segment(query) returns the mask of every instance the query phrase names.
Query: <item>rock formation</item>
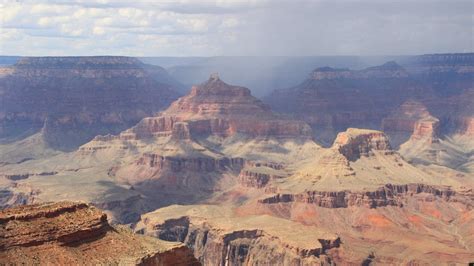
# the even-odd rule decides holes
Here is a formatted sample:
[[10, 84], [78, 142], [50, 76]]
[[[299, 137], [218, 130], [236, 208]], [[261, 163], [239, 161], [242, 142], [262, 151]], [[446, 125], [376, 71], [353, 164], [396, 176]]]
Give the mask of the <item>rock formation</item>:
[[391, 147], [389, 142], [387, 138], [383, 132], [372, 130], [363, 130], [352, 128], [350, 128], [344, 132], [338, 134], [334, 143], [333, 147], [337, 148], [340, 153], [350, 161], [355, 161], [362, 156], [370, 156], [374, 150], [386, 151], [390, 151]]
[[356, 127], [382, 129], [389, 135], [395, 148], [406, 141], [412, 132], [414, 123], [427, 114], [439, 119], [439, 129], [442, 134], [452, 134], [457, 133], [468, 134], [474, 110], [471, 108], [474, 104], [472, 81], [474, 77], [473, 54], [450, 54], [448, 55], [426, 55], [403, 60], [404, 68], [392, 61], [380, 66], [367, 68], [362, 70], [338, 69], [327, 67], [318, 68], [313, 71], [308, 79], [299, 85], [288, 89], [276, 90], [265, 99], [271, 107], [278, 111], [305, 121], [312, 126], [316, 139], [328, 146], [333, 140], [338, 132], [343, 131], [350, 127]]
[[284, 138], [311, 138], [311, 129], [303, 122], [291, 120], [283, 120], [274, 115], [266, 105], [251, 95], [249, 89], [241, 87], [229, 85], [220, 80], [217, 75], [212, 75], [208, 81], [192, 88], [189, 94], [172, 103], [170, 107], [158, 116], [144, 119], [132, 129], [123, 132], [120, 136], [124, 138], [137, 139], [158, 136], [172, 136], [178, 139], [188, 139], [192, 137], [213, 135], [227, 137], [237, 134], [242, 134], [254, 138], [265, 138], [269, 137]]
[[331, 262], [331, 258], [327, 256], [327, 251], [331, 249], [337, 249], [341, 243], [337, 235], [322, 231], [314, 227], [310, 227], [265, 215], [259, 216], [239, 217], [235, 216], [225, 208], [211, 205], [198, 205], [196, 206], [172, 206], [144, 215], [135, 228], [136, 231], [165, 240], [184, 243], [194, 249], [194, 255], [205, 265], [250, 265], [261, 264], [284, 265], [312, 265], [327, 264]]
[[474, 53], [460, 53], [458, 54], [428, 54], [409, 58], [404, 64], [408, 71], [414, 75], [421, 81], [431, 86], [438, 95], [447, 96], [455, 95], [461, 93], [466, 90], [472, 90], [472, 81], [474, 77]]
[[107, 221], [107, 216], [99, 210], [84, 203], [60, 202], [59, 203], [36, 205], [29, 205], [0, 211], [0, 233], [3, 237], [0, 241], [0, 262], [18, 264], [28, 264], [33, 262], [41, 264], [45, 263], [66, 264], [115, 264], [120, 263], [146, 265], [166, 265], [170, 263], [174, 265], [199, 265], [188, 248], [184, 246], [135, 235], [123, 228], [110, 226]]
[[[190, 263], [191, 254], [204, 265], [281, 264], [287, 265], [358, 264], [465, 264], [474, 260], [471, 251], [474, 247], [472, 209], [473, 199], [471, 120], [473, 95], [465, 84], [461, 92], [443, 94], [414, 70], [390, 62], [384, 65], [360, 70], [325, 68], [316, 69], [305, 83], [291, 90], [277, 92], [281, 105], [292, 109], [288, 116], [276, 115], [245, 88], [226, 84], [214, 73], [205, 83], [193, 87], [187, 95], [177, 100], [167, 109], [143, 119], [134, 126], [117, 134], [99, 135], [70, 154], [52, 151], [41, 153], [44, 142], [38, 140], [38, 133], [15, 145], [0, 145], [0, 176], [0, 209], [22, 204], [64, 200], [84, 200], [93, 205], [63, 203], [14, 210], [18, 217], [34, 214], [20, 232], [33, 235], [29, 228], [40, 233], [31, 237], [5, 230], [2, 247], [8, 256], [19, 258], [25, 252], [25, 262], [51, 247], [59, 257], [51, 263], [68, 264], [76, 253], [95, 263], [113, 263], [123, 257], [130, 258], [130, 264], [165, 263]], [[111, 221], [128, 224], [139, 233], [172, 242], [158, 254], [153, 240], [133, 235], [121, 228], [110, 226], [96, 208], [103, 209]], [[288, 119], [292, 115], [311, 123], [318, 140], [326, 138], [329, 148], [323, 148], [314, 142], [311, 128], [304, 122]], [[10, 228], [19, 224], [6, 221]], [[36, 213], [55, 213], [42, 217]], [[388, 135], [373, 128], [383, 128]], [[23, 151], [18, 153], [14, 147], [21, 147]], [[170, 261], [163, 262], [166, 253]], [[366, 126], [373, 129], [352, 128]]]
[[[393, 143], [396, 148], [402, 143], [409, 139], [409, 138], [413, 133], [415, 127], [420, 127], [422, 124], [427, 125], [428, 121], [437, 120], [429, 112], [426, 106], [422, 103], [418, 101], [412, 100], [408, 100], [402, 104], [391, 114], [387, 117], [383, 119], [382, 124], [382, 130], [390, 137], [391, 143]], [[423, 135], [426, 133], [418, 132]], [[433, 132], [434, 135], [438, 132]]]
[[410, 195], [423, 193], [428, 194], [427, 198], [438, 197], [448, 201], [453, 200], [456, 193], [447, 187], [437, 187], [421, 184], [415, 184], [397, 185], [388, 184], [373, 191], [312, 191], [299, 194], [277, 194], [270, 197], [259, 200], [260, 204], [272, 204], [297, 202], [310, 204], [314, 204], [320, 207], [327, 208], [346, 208], [356, 206], [362, 206], [370, 208], [374, 208], [388, 206], [402, 206]]
[[400, 66], [393, 61], [380, 66], [367, 68], [362, 70], [336, 69], [327, 67], [315, 69], [308, 79], [299, 85], [289, 89], [275, 91], [266, 100], [275, 110], [292, 115], [297, 118], [305, 121], [311, 125], [315, 133], [315, 137], [323, 144], [330, 144], [337, 133], [351, 127], [376, 128], [380, 126], [382, 119], [388, 115], [392, 109], [396, 107], [409, 97], [417, 97], [424, 94], [429, 89], [422, 86], [415, 80]]
[[43, 136], [48, 145], [55, 148], [68, 150], [76, 148], [99, 134], [117, 133], [137, 123], [141, 118], [151, 115], [167, 105], [179, 95], [174, 90], [178, 83], [168, 76], [165, 70], [159, 67], [145, 65], [136, 59], [128, 57], [26, 57], [21, 59], [14, 66], [2, 68], [0, 79], [0, 91], [2, 95], [2, 103], [0, 107], [0, 139], [17, 139], [42, 130]]

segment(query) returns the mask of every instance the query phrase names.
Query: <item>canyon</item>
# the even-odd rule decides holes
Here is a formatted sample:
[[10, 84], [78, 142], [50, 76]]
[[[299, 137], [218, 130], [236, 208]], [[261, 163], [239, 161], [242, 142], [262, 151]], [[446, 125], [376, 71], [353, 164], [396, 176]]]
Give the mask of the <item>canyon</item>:
[[[21, 114], [7, 108], [2, 123], [3, 142], [0, 146], [0, 235], [0, 261], [70, 263], [122, 263], [152, 265], [269, 265], [465, 264], [474, 260], [474, 236], [473, 121], [472, 54], [417, 56], [362, 69], [317, 67], [302, 84], [286, 89], [278, 89], [262, 101], [255, 97], [250, 89], [227, 83], [216, 73], [178, 98], [181, 85], [170, 77], [164, 69], [144, 64], [136, 59], [119, 57], [100, 57], [57, 59], [23, 58], [13, 66], [2, 68], [2, 92], [13, 95], [9, 84], [17, 79], [45, 80], [54, 84], [51, 80], [80, 75], [81, 84], [95, 82], [111, 86], [105, 95], [97, 87], [77, 86], [90, 89], [91, 94], [79, 90], [78, 94], [86, 94], [97, 101], [87, 101], [86, 109], [95, 110], [89, 120], [80, 120], [83, 114], [74, 108], [48, 111], [47, 104]], [[123, 111], [120, 119], [109, 121], [100, 116]], [[94, 123], [107, 125], [105, 130], [94, 128]], [[69, 106], [82, 106], [75, 97]], [[60, 136], [61, 145], [51, 140], [52, 136]], [[22, 97], [12, 96], [10, 107]], [[88, 131], [86, 136], [76, 129], [76, 125]], [[28, 101], [39, 101], [33, 93]], [[138, 114], [129, 119], [124, 114]]]
[[127, 57], [105, 57], [27, 57], [19, 59], [14, 65], [0, 68], [0, 91], [1, 95], [0, 114], [0, 140], [6, 141], [39, 133], [47, 146], [61, 150], [73, 150], [100, 134], [117, 133], [137, 123], [141, 118], [151, 115], [167, 105], [179, 96], [178, 89], [179, 83], [171, 78], [163, 68], [144, 64], [135, 58]]

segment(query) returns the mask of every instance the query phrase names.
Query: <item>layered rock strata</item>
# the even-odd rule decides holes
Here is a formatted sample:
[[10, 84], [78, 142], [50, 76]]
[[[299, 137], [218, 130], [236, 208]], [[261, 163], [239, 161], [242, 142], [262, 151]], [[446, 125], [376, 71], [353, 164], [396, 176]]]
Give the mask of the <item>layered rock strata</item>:
[[21, 264], [34, 262], [41, 263], [77, 264], [88, 263], [110, 264], [123, 263], [141, 265], [168, 265], [167, 263], [175, 265], [199, 265], [188, 248], [181, 245], [172, 244], [140, 236], [135, 236], [124, 228], [113, 228], [108, 224], [106, 215], [97, 209], [84, 203], [61, 202], [52, 204], [30, 205], [0, 211], [0, 233], [3, 237], [0, 241], [0, 262], [17, 263]]
[[42, 129], [43, 137], [50, 147], [69, 150], [77, 147], [92, 139], [95, 135], [111, 133], [115, 134], [135, 124], [142, 118], [153, 114], [176, 99], [180, 95], [175, 91], [176, 83], [167, 74], [165, 70], [159, 67], [145, 65], [133, 57], [23, 57], [15, 65], [8, 67], [9, 71], [0, 71], [0, 89], [3, 104], [0, 105], [0, 139], [20, 138], [38, 131]]
[[335, 148], [345, 157], [350, 161], [355, 161], [362, 156], [369, 156], [373, 154], [372, 151], [377, 150], [390, 152], [391, 148], [390, 144], [387, 138], [383, 132], [372, 130], [362, 130], [354, 128], [350, 128], [344, 132], [339, 133], [336, 138], [334, 142], [333, 148]]
[[271, 204], [295, 202], [303, 203], [314, 204], [320, 207], [329, 208], [344, 208], [356, 206], [361, 206], [370, 208], [374, 208], [388, 206], [397, 206], [402, 207], [407, 197], [422, 193], [432, 196], [441, 198], [448, 201], [452, 199], [456, 193], [448, 187], [439, 187], [421, 184], [414, 184], [398, 185], [388, 184], [374, 191], [310, 191], [299, 194], [278, 194], [259, 200], [260, 204]]
[[312, 134], [310, 128], [303, 122], [291, 120], [283, 120], [274, 115], [266, 105], [251, 95], [249, 89], [242, 87], [229, 85], [220, 80], [217, 75], [213, 75], [208, 81], [198, 86], [194, 86], [189, 94], [177, 100], [166, 110], [157, 116], [144, 119], [134, 127], [120, 134], [120, 139], [140, 139], [154, 137], [171, 136], [176, 139], [189, 139], [193, 137], [199, 137], [212, 135], [226, 137], [241, 134], [253, 138], [266, 138], [270, 137], [281, 138], [291, 138], [310, 139]]
[[[328, 250], [337, 248], [341, 245], [341, 241], [336, 235], [324, 232], [317, 229], [269, 216], [236, 217], [222, 207], [214, 206], [200, 205], [196, 206], [172, 206], [144, 215], [141, 220], [136, 226], [135, 231], [169, 241], [182, 242], [194, 250], [194, 254], [205, 265], [250, 265], [259, 264], [296, 265], [300, 264], [309, 265], [329, 264], [332, 260], [327, 255]], [[292, 228], [292, 232], [284, 232], [289, 226]], [[305, 230], [309, 230], [306, 237], [302, 234]]]
[[343, 131], [350, 127], [379, 128], [383, 118], [389, 115], [392, 110], [410, 98], [417, 98], [429, 92], [429, 88], [423, 86], [411, 77], [405, 69], [394, 62], [389, 62], [383, 65], [360, 70], [338, 69], [327, 67], [315, 69], [307, 80], [295, 87], [276, 91], [266, 98], [271, 107], [277, 111], [291, 115], [310, 124], [315, 133], [315, 138], [322, 143], [328, 145], [332, 142], [337, 132]]

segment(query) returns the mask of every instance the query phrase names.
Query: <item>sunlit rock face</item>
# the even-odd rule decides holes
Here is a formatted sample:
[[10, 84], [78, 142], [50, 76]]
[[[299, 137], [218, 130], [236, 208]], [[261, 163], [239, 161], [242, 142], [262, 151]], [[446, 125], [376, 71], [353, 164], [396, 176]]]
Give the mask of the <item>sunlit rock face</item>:
[[0, 261], [16, 264], [28, 264], [34, 261], [40, 264], [47, 264], [51, 263], [58, 264], [111, 264], [126, 263], [136, 265], [199, 265], [198, 261], [193, 256], [190, 249], [182, 245], [170, 243], [146, 237], [133, 235], [129, 230], [121, 227], [115, 228], [108, 224], [106, 214], [99, 210], [85, 203], [71, 202], [60, 202], [47, 204], [28, 205], [0, 211], [0, 231], [2, 235]]
[[98, 134], [117, 133], [135, 124], [142, 118], [158, 111], [177, 98], [179, 94], [175, 90], [178, 83], [168, 76], [165, 70], [159, 67], [145, 65], [133, 57], [26, 57], [19, 60], [15, 65], [3, 68], [0, 75], [0, 90], [2, 97], [2, 103], [0, 107], [0, 138], [6, 139], [13, 138], [19, 138], [36, 132], [41, 129], [46, 142], [52, 147], [60, 149], [72, 149], [88, 141]]
[[273, 113], [269, 107], [256, 98], [252, 96], [249, 89], [224, 83], [215, 73], [210, 79], [201, 85], [193, 86], [189, 94], [178, 99], [168, 108], [154, 117], [146, 117], [135, 126], [121, 133], [119, 138], [126, 139], [141, 139], [160, 136], [172, 136], [177, 139], [189, 139], [193, 137], [199, 137], [212, 135], [224, 137], [232, 136], [236, 134], [242, 134], [248, 137], [259, 138], [286, 138], [311, 139], [312, 135], [310, 127], [302, 121], [288, 120], [282, 119]]

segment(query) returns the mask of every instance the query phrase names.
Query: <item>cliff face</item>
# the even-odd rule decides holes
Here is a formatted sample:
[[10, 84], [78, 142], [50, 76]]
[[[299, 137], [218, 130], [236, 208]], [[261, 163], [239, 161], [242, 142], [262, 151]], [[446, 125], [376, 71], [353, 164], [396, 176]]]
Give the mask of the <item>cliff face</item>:
[[416, 140], [420, 140], [425, 139], [429, 141], [431, 143], [438, 142], [439, 126], [439, 120], [435, 118], [431, 117], [423, 119], [417, 121], [414, 126], [414, 130], [411, 139]]
[[315, 134], [315, 138], [324, 144], [329, 145], [333, 140], [338, 132], [343, 131], [350, 127], [381, 129], [389, 134], [394, 146], [397, 147], [408, 139], [413, 129], [414, 123], [427, 113], [440, 120], [439, 129], [442, 134], [450, 134], [462, 132], [470, 132], [469, 122], [474, 113], [472, 109], [473, 102], [474, 54], [448, 54], [444, 55], [426, 55], [407, 59], [403, 68], [394, 62], [389, 62], [383, 65], [360, 70], [338, 69], [327, 67], [315, 69], [307, 80], [297, 86], [282, 90], [276, 90], [265, 99], [273, 109], [305, 121], [311, 125]]
[[132, 164], [112, 170], [109, 174], [128, 184], [134, 185], [138, 188], [140, 186], [150, 186], [149, 182], [153, 182], [154, 187], [166, 188], [169, 192], [179, 190], [192, 191], [211, 190], [222, 174], [227, 173], [238, 172], [242, 167], [244, 163], [244, 159], [240, 158], [214, 158], [201, 156], [193, 158], [191, 157], [167, 156], [145, 153]]
[[135, 236], [123, 228], [113, 228], [108, 224], [106, 215], [100, 211], [84, 203], [60, 202], [60, 203], [37, 205], [30, 205], [2, 210], [0, 214], [0, 232], [3, 237], [0, 241], [0, 261], [11, 263], [30, 263], [34, 260], [39, 263], [57, 263], [61, 264], [78, 263], [97, 263], [104, 264], [126, 262], [133, 264], [154, 265], [161, 265], [172, 262], [177, 265], [199, 265], [186, 247], [166, 243], [143, 237]]
[[246, 161], [243, 168], [242, 168], [238, 177], [240, 184], [246, 187], [258, 188], [262, 188], [266, 186], [269, 182], [273, 180], [277, 180], [283, 178], [287, 176], [287, 174], [284, 170], [285, 166], [281, 163], [253, 161]]
[[309, 123], [315, 132], [315, 136], [321, 143], [328, 144], [333, 141], [335, 134], [350, 127], [373, 128], [379, 128], [383, 118], [387, 116], [393, 108], [399, 105], [410, 96], [416, 98], [425, 93], [429, 88], [424, 87], [409, 76], [405, 69], [393, 62], [389, 62], [383, 65], [360, 70], [321, 68], [314, 70], [306, 81], [295, 87], [284, 90], [277, 90], [265, 99], [274, 110], [290, 114]]
[[421, 184], [396, 185], [388, 184], [374, 191], [356, 192], [358, 191], [309, 191], [305, 193], [297, 194], [277, 194], [267, 198], [259, 200], [259, 203], [264, 204], [290, 203], [295, 202], [311, 204], [325, 208], [346, 208], [355, 206], [373, 208], [388, 206], [397, 206], [402, 207], [407, 198], [414, 194], [421, 194], [419, 193], [429, 194], [428, 198], [433, 196], [441, 198], [448, 201], [454, 199], [455, 192], [446, 187], [437, 187]]
[[[91, 208], [86, 204], [78, 203], [64, 203], [58, 204], [39, 206], [33, 205], [11, 209], [7, 209], [3, 211], [0, 221], [4, 226], [5, 234], [0, 247], [2, 249], [10, 249], [14, 247], [25, 247], [39, 245], [43, 244], [47, 242], [58, 241], [63, 245], [67, 245], [78, 241], [90, 239], [103, 235], [110, 229], [108, 224], [106, 215], [95, 209]], [[65, 219], [65, 224], [55, 224], [51, 223], [56, 219]], [[77, 218], [82, 220], [73, 222], [73, 217], [67, 217], [71, 214]], [[77, 228], [79, 223], [81, 227]]]
[[405, 102], [390, 115], [382, 120], [382, 130], [389, 136], [392, 144], [393, 143], [396, 148], [402, 143], [409, 139], [410, 136], [415, 136], [415, 138], [422, 138], [426, 136], [430, 136], [435, 139], [439, 133], [439, 120], [431, 115], [425, 105], [419, 101], [409, 100]]
[[159, 110], [178, 97], [178, 93], [174, 91], [176, 84], [167, 74], [164, 69], [145, 65], [136, 59], [127, 57], [26, 57], [7, 69], [0, 77], [0, 91], [2, 95], [2, 102], [0, 109], [0, 138], [16, 138], [33, 133], [42, 129], [43, 136], [48, 144], [52, 147], [60, 149], [72, 149], [88, 141], [98, 134], [117, 133], [135, 124], [142, 118]]
[[[288, 265], [312, 265], [329, 264], [332, 259], [326, 255], [328, 250], [337, 249], [341, 243], [339, 238], [335, 235], [287, 221], [269, 216], [237, 217], [217, 206], [197, 205], [199, 206], [172, 206], [143, 215], [142, 219], [136, 226], [135, 231], [169, 241], [185, 243], [188, 247], [192, 248], [196, 257], [205, 265], [253, 265], [257, 264]], [[279, 230], [288, 230], [287, 226], [292, 226], [292, 233]], [[304, 237], [303, 230], [313, 230]]]
[[472, 81], [474, 78], [474, 53], [463, 53], [461, 54], [430, 54], [412, 57], [404, 64], [409, 72], [415, 76], [421, 81], [431, 86], [438, 95], [445, 96], [451, 96], [461, 93], [467, 89], [472, 91]]

